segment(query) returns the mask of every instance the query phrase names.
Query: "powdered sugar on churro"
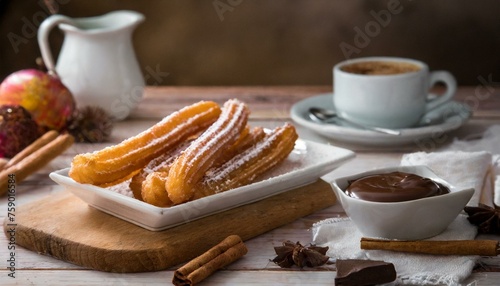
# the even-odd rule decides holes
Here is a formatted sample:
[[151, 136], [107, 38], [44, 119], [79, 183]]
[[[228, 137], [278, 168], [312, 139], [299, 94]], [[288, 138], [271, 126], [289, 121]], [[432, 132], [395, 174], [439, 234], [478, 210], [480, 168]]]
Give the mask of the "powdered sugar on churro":
[[[145, 149], [150, 149], [155, 146], [162, 144], [170, 145], [172, 141], [173, 142], [177, 142], [180, 138], [186, 134], [192, 133], [196, 129], [192, 122], [196, 122], [198, 119], [202, 118], [211, 112], [209, 109], [208, 111], [197, 114], [187, 120], [180, 123], [173, 129], [169, 132], [162, 134], [154, 134], [155, 136], [160, 135], [160, 136], [148, 142], [148, 144], [143, 147]], [[123, 152], [123, 156], [129, 156], [141, 152], [142, 148], [138, 148], [130, 152], [124, 153]], [[176, 112], [162, 120], [161, 122], [171, 120], [177, 116], [178, 116], [179, 112]], [[139, 137], [151, 131], [146, 130], [142, 132], [137, 136]], [[127, 143], [133, 138], [130, 138], [122, 142]], [[106, 148], [112, 148], [112, 146]], [[126, 151], [125, 149], [120, 151]], [[111, 158], [112, 160], [116, 158]]]
[[[262, 127], [250, 128], [247, 124], [249, 113], [248, 106], [234, 98], [226, 102], [222, 109], [214, 103], [193, 107], [186, 112], [176, 112], [160, 122], [166, 122], [166, 127], [156, 125], [138, 135], [132, 140], [126, 140], [111, 149], [111, 158], [101, 157], [100, 169], [107, 164], [115, 165], [125, 159], [133, 166], [137, 165], [132, 159], [147, 161], [140, 169], [136, 168], [129, 172], [131, 180], [108, 189], [129, 196], [131, 189], [135, 198], [159, 207], [168, 207], [253, 183], [257, 179], [264, 180], [275, 175], [283, 174], [284, 168], [291, 170], [301, 166], [301, 157], [305, 153], [291, 154], [298, 135], [295, 129], [289, 122], [271, 131], [266, 135]], [[129, 149], [126, 153], [118, 156], [117, 148]], [[286, 160], [278, 169], [274, 167]], [[88, 169], [92, 169], [96, 164], [91, 164]], [[131, 145], [138, 146], [135, 150]], [[108, 169], [104, 168], [106, 176]], [[131, 168], [127, 167], [123, 173]], [[192, 139], [200, 134], [196, 139]]]
[[165, 153], [158, 157], [154, 159], [143, 169], [145, 173], [149, 174], [150, 173], [155, 172], [165, 167], [166, 166], [171, 165], [180, 154], [190, 145], [191, 141], [185, 141], [176, 148], [172, 150], [169, 152]]
[[[327, 149], [324, 150], [316, 146], [316, 149], [298, 152], [296, 153], [292, 152], [285, 161], [275, 168], [266, 172], [258, 178], [258, 182], [259, 181], [271, 180], [279, 176], [292, 172], [301, 170], [314, 165], [324, 160], [324, 153]], [[128, 184], [128, 180], [126, 182], [107, 188], [108, 190], [122, 194], [126, 196], [132, 197], [133, 196]], [[211, 170], [206, 174], [207, 178], [214, 178], [217, 173], [216, 169]], [[328, 148], [329, 146], [323, 147]], [[306, 143], [301, 143], [304, 145]]]
[[268, 148], [277, 138], [279, 133], [276, 132], [268, 136], [263, 140], [256, 144], [255, 147], [251, 148], [240, 154], [236, 156], [222, 166], [214, 170], [207, 174], [205, 178], [205, 182], [210, 184], [214, 182], [221, 181], [228, 176], [228, 174], [232, 172], [240, 167], [253, 158], [259, 155], [262, 151], [264, 149]]
[[244, 103], [234, 99], [226, 102], [220, 116], [200, 137], [196, 139], [172, 165], [166, 183], [166, 188], [170, 199], [176, 204], [189, 200], [194, 191], [193, 185], [199, 183], [204, 174], [214, 163], [218, 157], [223, 152], [236, 141], [246, 125], [249, 111]]
[[121, 179], [133, 172], [144, 167], [150, 161], [187, 138], [191, 134], [196, 133], [207, 127], [219, 117], [220, 113], [220, 107], [214, 102], [205, 101], [197, 103], [182, 109], [168, 116], [147, 130], [116, 145], [108, 147], [96, 152], [78, 155], [73, 160], [69, 175], [75, 180], [81, 183], [101, 184], [112, 183]]
[[221, 192], [247, 184], [253, 181], [258, 176], [272, 168], [277, 164], [285, 160], [294, 147], [294, 143], [297, 137], [295, 130], [291, 125], [285, 124], [283, 127], [275, 129], [265, 138], [239, 155], [236, 156], [220, 167], [206, 174], [199, 192], [203, 195], [209, 195], [215, 193]]
[[[240, 132], [235, 126], [237, 125], [241, 125], [245, 117], [242, 116], [245, 109], [244, 105], [240, 104], [235, 113], [230, 119], [229, 116], [230, 112], [223, 112], [218, 120], [202, 136], [198, 142], [193, 143], [192, 148], [200, 150], [191, 162], [185, 162], [190, 165], [194, 161], [202, 161], [203, 164], [212, 157], [211, 155], [217, 151], [216, 146], [218, 144], [224, 144], [228, 141], [234, 141]], [[223, 124], [229, 120], [229, 123]], [[205, 156], [205, 154], [210, 154], [209, 156]], [[208, 139], [208, 142], [204, 142]]]

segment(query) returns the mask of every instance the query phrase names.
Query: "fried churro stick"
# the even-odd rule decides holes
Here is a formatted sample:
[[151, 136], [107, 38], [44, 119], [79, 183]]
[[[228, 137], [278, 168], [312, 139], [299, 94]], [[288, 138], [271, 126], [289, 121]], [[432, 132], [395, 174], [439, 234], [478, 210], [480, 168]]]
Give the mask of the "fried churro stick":
[[168, 177], [165, 186], [171, 201], [175, 204], [179, 204], [190, 200], [194, 192], [194, 186], [199, 183], [205, 173], [214, 163], [219, 156], [230, 146], [234, 144], [246, 126], [249, 113], [247, 106], [238, 100], [233, 99], [227, 101], [224, 105], [223, 110], [218, 120], [213, 124], [183, 152], [183, 154], [175, 160], [170, 169]]
[[215, 102], [203, 101], [181, 109], [168, 116], [147, 130], [116, 145], [108, 147], [92, 153], [81, 154], [74, 157], [69, 174], [71, 178], [80, 183], [87, 183], [97, 185], [101, 185], [117, 181], [146, 166], [149, 161], [170, 149], [175, 147], [178, 143], [184, 141], [190, 136], [199, 132], [215, 121], [220, 115], [220, 108]]
[[68, 149], [74, 142], [74, 138], [68, 134], [64, 134], [58, 136], [58, 137], [23, 159], [16, 164], [0, 172], [0, 195], [7, 193], [8, 177], [11, 174], [15, 174], [16, 181], [20, 182], [41, 168]]
[[238, 154], [242, 152], [250, 147], [254, 145], [263, 138], [264, 138], [265, 134], [263, 127], [254, 127], [253, 129], [243, 133], [237, 141], [236, 143], [235, 143], [224, 152], [221, 155], [216, 161], [212, 167], [213, 168], [218, 167], [222, 165], [231, 159]]
[[193, 199], [195, 199], [236, 188], [253, 182], [255, 178], [272, 168], [285, 159], [293, 149], [298, 136], [294, 127], [288, 123], [281, 127], [277, 128], [258, 143], [244, 152], [236, 156], [220, 167], [214, 170], [204, 178], [200, 185], [197, 186]]
[[103, 188], [108, 188], [124, 182], [128, 180], [131, 180], [134, 176], [138, 174], [140, 170], [135, 170], [137, 171], [134, 171], [125, 177], [119, 179], [115, 181], [98, 185], [95, 185]]
[[147, 175], [146, 179], [142, 182], [141, 195], [143, 201], [153, 205], [161, 207], [172, 206], [173, 203], [168, 196], [168, 193], [165, 186], [169, 174], [167, 170], [167, 172], [156, 171]]
[[[154, 185], [160, 183], [160, 177], [163, 181], [163, 185], [165, 185], [170, 167], [174, 162], [180, 155], [196, 138], [196, 137], [191, 138], [191, 139], [181, 143], [178, 147], [174, 149], [162, 154], [158, 157], [150, 161], [146, 167], [142, 168], [140, 172], [131, 179], [129, 186], [136, 199], [143, 201], [142, 194], [142, 184], [146, 179], [148, 175], [154, 172], [162, 173], [164, 174], [157, 174], [151, 179], [155, 182], [148, 182], [147, 185], [148, 187], [144, 190], [149, 191], [151, 186], [157, 192], [163, 189], [163, 192], [166, 192], [165, 186], [162, 187], [158, 185]], [[248, 127], [243, 132], [245, 138], [248, 133]], [[148, 197], [157, 197], [150, 194]], [[158, 205], [154, 203], [148, 202], [155, 205]], [[238, 141], [242, 140], [241, 137]], [[234, 143], [237, 144], [238, 142]]]
[[153, 205], [160, 207], [168, 207], [173, 205], [173, 202], [169, 198], [168, 194], [165, 188], [165, 183], [168, 176], [168, 172], [154, 172], [149, 174], [142, 184], [141, 193], [141, 198], [146, 202]]
[[[146, 180], [147, 176], [153, 172], [165, 172], [167, 175], [171, 165], [175, 160], [200, 134], [197, 134], [192, 136], [185, 141], [180, 143], [176, 148], [168, 150], [164, 153], [150, 161], [149, 163], [136, 174], [132, 178], [130, 182], [129, 187], [132, 191], [135, 198], [139, 200], [143, 200], [142, 195], [142, 183]], [[158, 190], [158, 186], [154, 189]], [[157, 182], [159, 180], [154, 180]]]
[[[148, 175], [154, 172], [158, 172], [165, 173], [165, 177], [167, 176], [171, 165], [180, 154], [190, 145], [193, 140], [188, 140], [183, 142], [178, 146], [174, 149], [169, 150], [158, 157], [150, 161], [147, 166], [140, 170], [140, 172], [133, 177], [129, 185], [129, 187], [132, 191], [136, 199], [143, 200], [142, 195], [142, 186]], [[154, 180], [157, 184], [161, 175], [157, 174]], [[164, 185], [165, 181], [163, 181], [163, 187], [157, 186], [156, 185], [155, 190], [162, 188], [164, 189]], [[148, 187], [153, 185], [155, 183], [149, 183]]]
[[[142, 182], [140, 192], [141, 192], [140, 196], [142, 200], [153, 205], [161, 207], [171, 206], [172, 202], [168, 198], [168, 194], [165, 186], [167, 179], [170, 167], [169, 163], [175, 160], [177, 158], [170, 157], [161, 168], [150, 173], [144, 172], [146, 174], [146, 178]], [[216, 159], [214, 166], [220, 166], [237, 154], [252, 146], [264, 137], [265, 133], [261, 127], [256, 127], [249, 131], [246, 127], [239, 139], [222, 155]]]

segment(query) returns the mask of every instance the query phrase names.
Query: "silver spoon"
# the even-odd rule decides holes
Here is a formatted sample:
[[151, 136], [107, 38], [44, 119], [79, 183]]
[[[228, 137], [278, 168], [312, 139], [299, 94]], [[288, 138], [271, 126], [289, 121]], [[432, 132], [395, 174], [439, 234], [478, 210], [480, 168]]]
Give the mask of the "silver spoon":
[[378, 127], [367, 126], [347, 120], [347, 119], [338, 116], [338, 114], [333, 110], [326, 109], [315, 107], [311, 107], [309, 110], [309, 117], [314, 121], [322, 123], [332, 123], [336, 121], [341, 121], [345, 122], [350, 125], [360, 128], [364, 129], [371, 130], [381, 133], [393, 135], [400, 135], [401, 131], [397, 130]]

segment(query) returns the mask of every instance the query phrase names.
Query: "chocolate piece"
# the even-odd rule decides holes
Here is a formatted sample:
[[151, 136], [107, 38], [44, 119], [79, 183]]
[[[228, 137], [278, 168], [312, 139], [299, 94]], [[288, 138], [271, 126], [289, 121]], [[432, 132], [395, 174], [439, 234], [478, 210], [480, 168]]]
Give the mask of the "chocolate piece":
[[342, 285], [346, 286], [351, 285], [372, 285], [393, 282], [396, 278], [396, 273], [394, 265], [383, 261], [350, 259], [342, 260], [336, 260], [337, 275], [335, 279], [335, 285]]
[[345, 192], [348, 196], [369, 201], [382, 202], [400, 202], [441, 195], [449, 193], [449, 189], [445, 186], [428, 178], [425, 178], [415, 174], [400, 172], [389, 173], [365, 176], [356, 180], [351, 181]]

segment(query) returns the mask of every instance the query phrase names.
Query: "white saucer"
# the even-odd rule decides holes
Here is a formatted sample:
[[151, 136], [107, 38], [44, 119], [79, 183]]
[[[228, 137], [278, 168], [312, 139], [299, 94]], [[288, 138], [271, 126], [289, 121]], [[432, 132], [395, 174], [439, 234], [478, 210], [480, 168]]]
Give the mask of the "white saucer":
[[421, 122], [425, 122], [427, 119], [437, 123], [418, 127], [401, 129], [401, 134], [397, 136], [385, 134], [374, 131], [356, 128], [350, 126], [332, 123], [323, 124], [312, 121], [309, 117], [309, 107], [320, 107], [330, 109], [335, 109], [332, 98], [332, 93], [327, 93], [308, 98], [294, 104], [291, 109], [291, 118], [298, 124], [329, 138], [339, 141], [363, 145], [376, 146], [392, 146], [408, 144], [424, 144], [424, 140], [431, 140], [435, 136], [437, 141], [442, 134], [459, 128], [469, 119], [472, 114], [471, 108], [462, 103], [452, 101], [439, 107], [425, 115]]

